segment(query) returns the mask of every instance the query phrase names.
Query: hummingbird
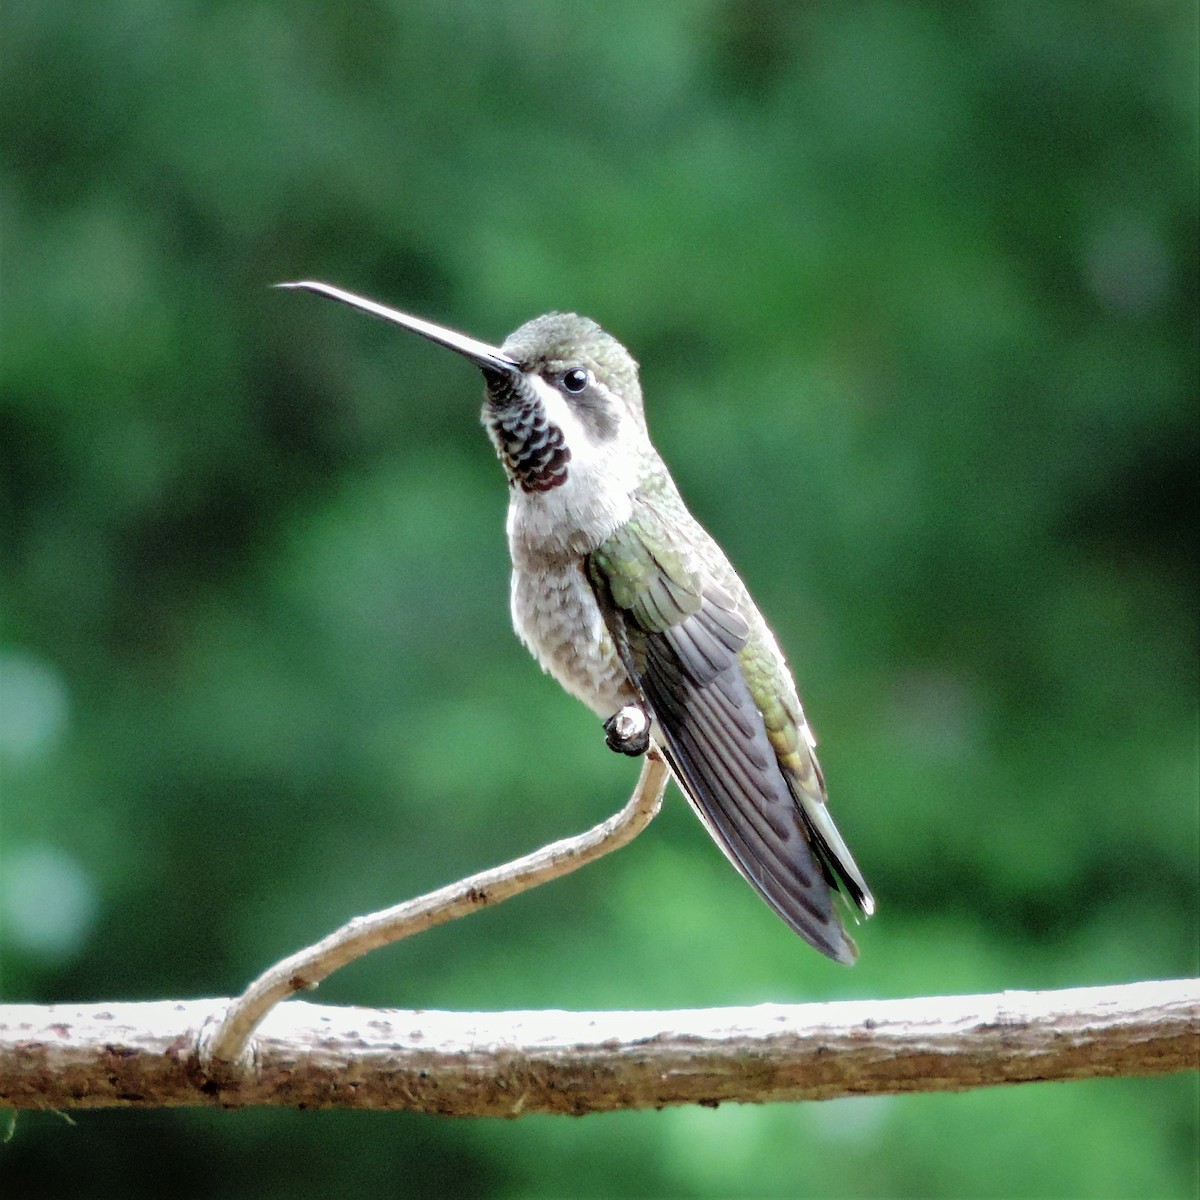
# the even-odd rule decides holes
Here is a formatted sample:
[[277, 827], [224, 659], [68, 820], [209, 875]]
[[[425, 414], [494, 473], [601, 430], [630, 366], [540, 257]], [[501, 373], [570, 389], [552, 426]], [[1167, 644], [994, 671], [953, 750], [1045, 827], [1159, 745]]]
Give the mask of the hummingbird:
[[545, 672], [602, 718], [609, 747], [634, 756], [656, 747], [691, 806], [729, 861], [786, 923], [822, 953], [845, 964], [858, 954], [834, 902], [834, 892], [867, 917], [874, 911], [874, 898], [827, 809], [825, 785], [812, 734], [785, 658], [745, 586], [719, 546], [687, 509], [647, 430], [637, 364], [623, 345], [587, 317], [555, 312], [529, 320], [497, 347], [319, 281], [279, 284], [323, 295], [407, 329], [466, 358], [482, 371], [486, 388], [481, 418], [507, 476], [509, 495], [506, 529], [512, 564], [510, 601], [515, 631]]

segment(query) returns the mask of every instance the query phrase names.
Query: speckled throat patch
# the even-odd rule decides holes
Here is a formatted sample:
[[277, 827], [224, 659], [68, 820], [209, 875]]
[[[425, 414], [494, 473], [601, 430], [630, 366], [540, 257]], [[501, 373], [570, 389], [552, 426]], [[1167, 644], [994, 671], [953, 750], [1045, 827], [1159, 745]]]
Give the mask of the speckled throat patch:
[[526, 492], [546, 492], [566, 483], [571, 452], [565, 443], [561, 429], [549, 421], [544, 409], [530, 389], [511, 377], [501, 376], [488, 379], [489, 401], [485, 411], [485, 422], [511, 482]]

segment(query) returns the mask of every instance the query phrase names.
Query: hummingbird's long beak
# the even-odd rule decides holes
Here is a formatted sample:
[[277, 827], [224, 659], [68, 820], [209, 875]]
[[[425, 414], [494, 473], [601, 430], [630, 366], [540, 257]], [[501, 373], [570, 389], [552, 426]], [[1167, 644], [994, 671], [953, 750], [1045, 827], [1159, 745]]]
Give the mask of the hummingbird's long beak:
[[414, 332], [437, 344], [463, 355], [485, 371], [519, 374], [521, 369], [517, 363], [503, 354], [499, 349], [463, 334], [387, 307], [370, 300], [322, 282], [301, 281], [275, 284], [278, 288], [304, 290], [328, 297]]

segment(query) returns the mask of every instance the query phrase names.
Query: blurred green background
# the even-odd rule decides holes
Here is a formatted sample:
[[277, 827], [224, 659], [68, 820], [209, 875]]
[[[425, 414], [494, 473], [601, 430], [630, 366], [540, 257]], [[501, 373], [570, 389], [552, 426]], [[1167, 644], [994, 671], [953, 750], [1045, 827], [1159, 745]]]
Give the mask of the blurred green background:
[[[1198, 73], [1195, 3], [782, 4], [760, 0], [369, 3], [10, 0], [5, 6], [0, 83], [3, 338], [0, 923], [3, 1000], [41, 1002], [229, 995], [269, 963], [344, 921], [584, 828], [624, 802], [637, 768], [606, 751], [596, 719], [538, 672], [508, 628], [504, 479], [477, 421], [479, 376], [454, 356], [327, 302], [268, 289], [277, 279], [323, 278], [494, 341], [549, 308], [591, 314], [641, 359], [652, 432], [688, 500], [740, 568], [790, 656], [821, 742], [835, 813], [880, 901], [851, 972], [807, 950], [728, 868], [677, 795], [638, 843], [574, 877], [356, 964], [320, 989], [321, 1002], [462, 1009], [683, 1007], [1100, 984], [1197, 974]], [[22, 1115], [0, 1159], [12, 1196], [1176, 1197], [1197, 1194], [1197, 1079], [1177, 1076], [898, 1099], [469, 1123], [398, 1114], [175, 1111]]]

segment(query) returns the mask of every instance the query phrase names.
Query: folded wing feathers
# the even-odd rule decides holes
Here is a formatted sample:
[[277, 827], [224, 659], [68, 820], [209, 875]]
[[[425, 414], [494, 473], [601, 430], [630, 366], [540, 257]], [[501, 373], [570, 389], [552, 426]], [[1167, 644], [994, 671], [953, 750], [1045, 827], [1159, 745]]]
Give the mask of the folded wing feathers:
[[788, 923], [828, 956], [849, 963], [856, 952], [833, 908], [829, 884], [837, 884], [824, 859], [836, 857], [825, 830], [805, 811], [812, 802], [794, 794], [767, 737], [763, 716], [753, 698], [738, 656], [749, 640], [749, 625], [724, 589], [699, 575], [680, 556], [653, 549], [636, 522], [631, 522], [592, 555], [587, 570], [625, 664], [656, 718], [675, 777], [716, 841], [739, 870]]
[[712, 834], [738, 868], [782, 917], [822, 951], [841, 961], [851, 961], [855, 952], [834, 914], [828, 886], [802, 830], [795, 800], [780, 770], [734, 652], [726, 648], [724, 667], [705, 658], [710, 674], [698, 683], [691, 654], [699, 643], [711, 650], [719, 644], [704, 627], [710, 610], [707, 604], [703, 611], [663, 634], [647, 636], [644, 674], [640, 682], [667, 741], [666, 751], [681, 784]]

